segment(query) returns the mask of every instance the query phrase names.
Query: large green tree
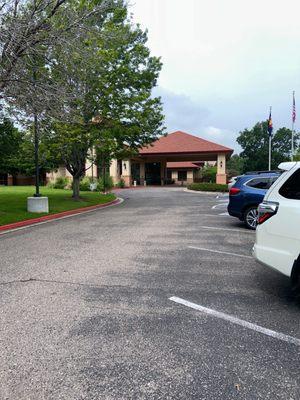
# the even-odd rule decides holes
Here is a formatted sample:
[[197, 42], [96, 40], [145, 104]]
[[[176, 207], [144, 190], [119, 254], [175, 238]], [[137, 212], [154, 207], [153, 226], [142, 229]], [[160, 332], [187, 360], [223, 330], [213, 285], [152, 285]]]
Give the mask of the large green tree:
[[18, 157], [23, 139], [23, 135], [21, 131], [15, 127], [12, 121], [6, 118], [5, 117], [0, 125], [0, 173], [14, 173], [17, 169], [15, 161]]
[[21, 85], [26, 86], [29, 91], [32, 86], [32, 80], [27, 78], [23, 71], [27, 68], [28, 58], [32, 59], [36, 57], [44, 56], [46, 51], [58, 45], [62, 45], [68, 48], [70, 52], [75, 48], [79, 37], [85, 37], [89, 21], [95, 18], [99, 19], [105, 14], [111, 10], [111, 7], [119, 0], [97, 0], [93, 1], [83, 0], [1, 0], [0, 5], [0, 95], [7, 99], [6, 89], [11, 93]]
[[[0, 6], [0, 114], [17, 115], [24, 125], [30, 122], [33, 127], [35, 148], [34, 154], [36, 167], [35, 176], [39, 177], [39, 166], [41, 162], [38, 158], [39, 151], [38, 147], [41, 140], [41, 126], [45, 120], [50, 118], [64, 121], [67, 102], [76, 101], [76, 92], [71, 84], [66, 79], [64, 72], [65, 65], [57, 60], [57, 55], [62, 48], [70, 55], [69, 62], [84, 58], [85, 54], [79, 52], [78, 49], [84, 50], [84, 46], [76, 46], [80, 43], [87, 42], [89, 35], [94, 33], [95, 27], [105, 19], [119, 3], [119, 0], [4, 0]], [[36, 195], [39, 195], [39, 182], [36, 178]], [[60, 78], [54, 73], [60, 68]]]
[[236, 176], [241, 174], [243, 172], [244, 168], [244, 158], [237, 154], [235, 154], [228, 160], [227, 165], [227, 172], [230, 177]]
[[[238, 144], [242, 147], [242, 151], [240, 155], [244, 160], [243, 171], [268, 170], [269, 139], [269, 135], [267, 129], [268, 124], [266, 122], [257, 123], [252, 129], [246, 129], [240, 133], [237, 139]], [[290, 160], [291, 154], [291, 142], [292, 134], [291, 130], [284, 127], [282, 127], [273, 134], [272, 141], [272, 169], [276, 169], [281, 162]], [[299, 148], [299, 141], [300, 137], [299, 133], [295, 133], [295, 148]]]
[[53, 56], [56, 61], [57, 68], [53, 68], [53, 76], [64, 84], [69, 84], [77, 95], [64, 106], [65, 113], [62, 117], [66, 122], [53, 124], [52, 135], [52, 141], [55, 151], [60, 154], [63, 162], [73, 177], [73, 195], [74, 199], [79, 199], [79, 181], [85, 172], [85, 163], [90, 147], [95, 146], [98, 153], [103, 152], [109, 147], [111, 158], [126, 146], [133, 150], [156, 139], [163, 131], [162, 124], [163, 118], [160, 98], [152, 97], [152, 89], [156, 84], [161, 67], [159, 58], [151, 56], [147, 45], [147, 33], [142, 31], [139, 26], [134, 25], [128, 15], [127, 8], [124, 2], [120, 1], [110, 14], [100, 20], [94, 19], [93, 26], [85, 40], [79, 40], [77, 44], [77, 51], [71, 54], [61, 46]]
[[300, 161], [300, 149], [299, 149], [294, 158], [295, 161]]
[[[19, 151], [15, 154], [12, 160], [14, 167], [14, 171], [20, 173], [24, 174], [28, 176], [32, 176], [36, 173], [34, 158], [34, 136], [32, 131], [28, 130], [23, 135], [22, 140], [19, 147]], [[53, 152], [49, 151], [49, 136], [42, 133], [40, 138], [39, 153], [39, 171], [41, 176], [45, 173], [55, 169], [59, 166], [59, 162], [60, 160], [57, 155]]]
[[[16, 174], [19, 173], [31, 176], [35, 174], [34, 151], [34, 141], [33, 132], [29, 130], [25, 131], [21, 130], [14, 126], [13, 122], [6, 118], [0, 124], [0, 173]], [[56, 154], [49, 151], [49, 144], [46, 140], [50, 140], [47, 135], [42, 135], [39, 152], [40, 168], [41, 173], [50, 171], [59, 166], [59, 160]]]

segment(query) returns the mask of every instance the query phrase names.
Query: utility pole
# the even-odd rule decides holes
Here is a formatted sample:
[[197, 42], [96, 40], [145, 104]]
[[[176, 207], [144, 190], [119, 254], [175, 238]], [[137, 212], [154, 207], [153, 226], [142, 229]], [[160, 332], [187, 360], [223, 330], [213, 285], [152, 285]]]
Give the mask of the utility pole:
[[[39, 136], [38, 132], [39, 128], [38, 123], [38, 117], [36, 109], [34, 109], [34, 121], [33, 125], [34, 135], [34, 148], [35, 170], [35, 192], [34, 197], [40, 197], [40, 193], [39, 188], [40, 184], [39, 179]], [[36, 64], [34, 61], [33, 72], [33, 79], [34, 95], [36, 95], [36, 89], [37, 73], [37, 69]]]
[[39, 189], [40, 185], [39, 178], [39, 174], [40, 170], [39, 165], [39, 131], [38, 108], [38, 97], [36, 85], [37, 83], [37, 66], [36, 59], [34, 56], [33, 71], [32, 75], [33, 93], [32, 105], [33, 123], [34, 145], [34, 152], [35, 174], [35, 192], [33, 197], [27, 197], [27, 211], [34, 213], [49, 213], [49, 206], [48, 197], [41, 196]]
[[268, 164], [269, 171], [271, 171], [272, 161], [272, 135], [273, 129], [272, 118], [271, 113], [272, 115], [272, 107], [270, 107], [270, 111], [268, 123], [269, 142], [269, 166]]
[[39, 144], [38, 125], [38, 118], [36, 112], [34, 115], [34, 147], [35, 167], [35, 185], [36, 191], [34, 195], [34, 197], [41, 197], [39, 189], [40, 184], [39, 179]]

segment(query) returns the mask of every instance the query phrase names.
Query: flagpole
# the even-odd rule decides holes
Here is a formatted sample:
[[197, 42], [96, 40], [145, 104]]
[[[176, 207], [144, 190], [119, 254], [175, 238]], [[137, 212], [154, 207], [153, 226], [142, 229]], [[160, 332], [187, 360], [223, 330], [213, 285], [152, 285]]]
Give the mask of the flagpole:
[[291, 161], [295, 160], [294, 159], [294, 129], [296, 113], [295, 104], [295, 91], [293, 91], [293, 104], [292, 121], [292, 134], [291, 151]]
[[270, 134], [269, 137], [269, 171], [271, 171], [271, 165], [272, 149], [272, 138]]
[[[269, 171], [271, 171], [271, 166], [272, 150], [272, 134], [269, 133], [269, 167], [268, 165]], [[272, 107], [270, 107], [270, 114], [271, 116]]]
[[292, 137], [291, 152], [291, 161], [295, 160], [294, 159], [294, 121], [292, 124]]

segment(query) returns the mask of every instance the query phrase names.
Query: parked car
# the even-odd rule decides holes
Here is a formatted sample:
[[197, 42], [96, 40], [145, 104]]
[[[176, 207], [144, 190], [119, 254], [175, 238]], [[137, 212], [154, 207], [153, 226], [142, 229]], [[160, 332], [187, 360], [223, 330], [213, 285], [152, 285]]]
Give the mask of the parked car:
[[236, 182], [238, 178], [238, 176], [233, 176], [235, 177], [230, 178], [228, 182], [228, 190], [232, 189], [231, 188]]
[[254, 257], [261, 263], [281, 272], [285, 275], [290, 277], [294, 288], [300, 289], [300, 161], [280, 164], [280, 168], [285, 171], [268, 192], [258, 210], [258, 226], [256, 234], [256, 241], [253, 250]]
[[246, 175], [260, 175], [264, 174], [277, 173], [281, 171], [275, 170], [271, 171], [256, 171], [246, 172], [243, 174], [239, 176], [235, 176], [229, 179], [228, 182], [228, 190], [232, 189], [231, 188], [236, 182], [239, 177]]
[[271, 172], [256, 173], [252, 175], [246, 174], [238, 177], [236, 183], [230, 188], [229, 195], [229, 200], [228, 211], [229, 215], [236, 217], [243, 221], [248, 229], [256, 229], [257, 223], [257, 207], [262, 201], [267, 191], [280, 175], [280, 172], [276, 172], [270, 171]]

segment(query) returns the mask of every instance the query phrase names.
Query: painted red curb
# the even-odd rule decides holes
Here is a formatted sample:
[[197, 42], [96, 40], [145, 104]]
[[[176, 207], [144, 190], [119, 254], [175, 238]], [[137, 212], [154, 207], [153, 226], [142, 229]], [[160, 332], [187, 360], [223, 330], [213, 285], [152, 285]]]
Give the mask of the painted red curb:
[[[122, 187], [123, 188], [116, 187], [111, 190], [111, 192], [116, 192], [126, 190], [137, 190], [151, 188], [155, 188], [166, 187], [166, 185], [162, 186], [158, 185], [149, 185], [145, 186], [141, 185], [136, 185], [138, 186]], [[177, 186], [172, 186], [175, 187]]]
[[[127, 190], [132, 190], [143, 189], [146, 187], [144, 186], [139, 186], [141, 185], [137, 186], [124, 187], [120, 188], [122, 187], [118, 188], [119, 187], [114, 188], [111, 190], [112, 192]], [[148, 187], [152, 187], [150, 186], [145, 186]]]
[[25, 220], [0, 226], [0, 231], [12, 230], [18, 228], [30, 225], [33, 225], [42, 222], [61, 218], [62, 217], [74, 215], [82, 213], [91, 210], [95, 210], [101, 208], [105, 208], [105, 207], [120, 203], [120, 199], [116, 199], [108, 203], [74, 209], [62, 212], [30, 219]]

